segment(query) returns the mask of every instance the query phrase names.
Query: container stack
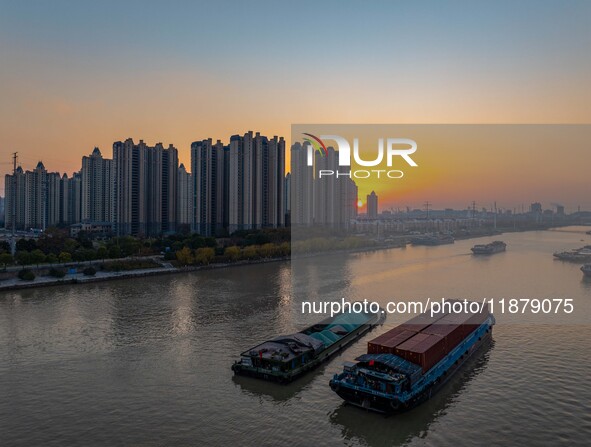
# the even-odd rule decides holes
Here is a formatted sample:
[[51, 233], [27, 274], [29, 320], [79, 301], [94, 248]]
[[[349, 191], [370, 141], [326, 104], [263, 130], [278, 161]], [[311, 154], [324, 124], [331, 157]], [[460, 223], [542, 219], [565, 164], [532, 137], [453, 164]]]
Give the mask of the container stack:
[[422, 367], [424, 373], [429, 370], [458, 345], [471, 333], [484, 323], [489, 315], [489, 310], [486, 306], [481, 313], [441, 313], [434, 316], [427, 314], [421, 314], [381, 335], [368, 343], [368, 354], [377, 354], [388, 353], [396, 355]]

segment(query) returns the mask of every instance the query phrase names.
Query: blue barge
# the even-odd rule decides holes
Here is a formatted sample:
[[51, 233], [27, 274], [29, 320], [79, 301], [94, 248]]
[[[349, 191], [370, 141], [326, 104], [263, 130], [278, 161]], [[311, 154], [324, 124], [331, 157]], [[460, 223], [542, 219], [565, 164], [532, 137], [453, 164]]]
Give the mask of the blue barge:
[[[343, 373], [335, 374], [330, 383], [331, 389], [347, 402], [365, 409], [382, 413], [402, 412], [411, 409], [432, 397], [469, 358], [492, 339], [492, 328], [495, 323], [494, 316], [487, 312], [486, 314], [467, 316], [465, 320], [471, 323], [455, 325], [456, 331], [469, 331], [458, 343], [448, 347], [440, 354], [442, 358], [432, 365], [423, 363], [419, 360], [410, 361], [402, 357], [417, 359], [416, 354], [408, 341], [402, 342], [392, 351], [400, 353], [379, 353], [365, 354], [357, 358], [355, 362], [345, 362]], [[443, 320], [429, 332], [453, 333], [453, 326], [450, 331], [448, 322]], [[475, 318], [480, 324], [474, 325]], [[441, 345], [446, 340], [442, 337]]]

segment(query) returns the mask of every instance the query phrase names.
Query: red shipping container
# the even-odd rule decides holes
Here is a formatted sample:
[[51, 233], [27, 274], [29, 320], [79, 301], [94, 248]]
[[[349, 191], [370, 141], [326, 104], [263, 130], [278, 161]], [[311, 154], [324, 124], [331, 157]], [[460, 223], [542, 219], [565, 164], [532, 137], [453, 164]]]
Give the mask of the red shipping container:
[[440, 313], [433, 316], [427, 313], [423, 313], [416, 316], [399, 326], [397, 327], [407, 330], [416, 332], [420, 332], [424, 329], [433, 324], [442, 318], [447, 314], [443, 313]]
[[389, 353], [394, 354], [394, 348], [416, 335], [416, 333], [411, 331], [401, 330], [403, 331], [398, 332], [395, 336], [381, 343], [380, 348], [380, 353]]
[[439, 336], [445, 340], [445, 351], [447, 355], [450, 351], [454, 348], [464, 339], [465, 329], [460, 325], [445, 324], [441, 324], [438, 322], [430, 326], [422, 331], [422, 333], [430, 334]]
[[395, 353], [405, 359], [422, 367], [423, 373], [427, 372], [430, 369], [446, 355], [445, 348], [445, 340], [440, 336], [432, 334], [418, 333], [413, 337], [395, 348]]
[[390, 353], [394, 353], [392, 348], [412, 337], [415, 333], [396, 327], [372, 340], [368, 344], [368, 354]]

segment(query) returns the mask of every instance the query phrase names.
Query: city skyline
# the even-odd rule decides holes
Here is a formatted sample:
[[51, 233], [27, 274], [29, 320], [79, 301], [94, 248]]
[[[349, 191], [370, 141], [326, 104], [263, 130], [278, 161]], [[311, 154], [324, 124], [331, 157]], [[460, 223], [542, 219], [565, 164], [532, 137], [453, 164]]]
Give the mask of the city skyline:
[[[425, 200], [417, 200], [413, 202], [395, 203], [379, 201], [378, 214], [385, 211], [398, 212], [404, 210], [416, 210], [423, 209], [426, 202], [440, 210], [449, 209], [458, 210], [471, 209], [475, 203], [477, 208], [490, 210], [494, 208], [516, 212], [526, 212], [531, 204], [541, 201], [544, 210], [561, 208], [571, 212], [591, 210], [589, 206], [577, 204], [564, 205], [564, 201], [541, 198], [537, 196], [518, 202], [514, 202], [509, 205], [501, 201], [493, 200], [484, 201], [477, 198], [466, 195], [465, 201], [452, 204], [444, 200], [433, 203], [430, 196], [425, 196]], [[80, 180], [81, 171], [85, 169], [84, 164], [86, 160], [89, 164], [98, 155], [103, 161], [101, 150], [95, 146], [91, 153], [81, 157], [83, 163], [79, 169], [72, 172], [68, 172], [61, 169], [47, 169], [42, 158], [29, 166], [17, 161], [17, 172], [35, 171], [40, 162], [49, 174], [56, 174], [75, 182], [81, 182], [75, 187], [80, 189], [80, 195], [85, 187], [90, 189], [90, 185], [84, 185]], [[100, 221], [100, 219], [93, 219], [84, 212], [84, 202], [79, 202], [80, 209], [69, 212], [81, 216], [77, 219], [70, 216], [69, 220], [65, 218], [61, 221]], [[358, 213], [367, 213], [367, 200], [363, 200], [364, 194], [359, 192]], [[291, 167], [289, 161], [291, 157], [292, 145], [289, 151], [285, 151], [286, 169], [285, 174], [289, 176]], [[187, 170], [184, 163], [179, 161], [178, 168], [183, 171], [184, 175], [192, 178], [192, 171]], [[185, 216], [176, 218], [180, 224], [189, 224], [190, 220]], [[6, 201], [5, 182], [1, 182], [2, 193], [0, 197]], [[185, 191], [184, 200], [193, 201], [186, 196], [190, 193], [187, 188], [192, 185], [185, 185]], [[111, 158], [103, 160], [107, 162], [112, 162]], [[132, 137], [125, 140], [133, 141]], [[155, 146], [162, 145], [159, 141]], [[192, 167], [192, 161], [187, 164]], [[168, 147], [175, 147], [171, 143]], [[209, 138], [202, 141], [213, 140]], [[11, 175], [12, 171], [5, 173]], [[218, 145], [222, 140], [217, 140]], [[356, 183], [361, 182], [357, 178]], [[371, 193], [375, 192], [370, 189]]]
[[161, 142], [150, 147], [143, 139], [136, 143], [131, 138], [113, 143], [112, 159], [103, 158], [101, 151], [95, 147], [90, 155], [81, 157], [81, 169], [69, 177], [65, 174], [48, 171], [41, 161], [31, 170], [24, 170], [19, 165], [12, 174], [6, 174], [4, 183], [8, 198], [3, 214], [5, 228], [12, 230], [42, 230], [55, 226], [72, 226], [81, 223], [93, 223], [92, 231], [119, 235], [154, 235], [193, 231], [206, 236], [219, 236], [241, 230], [285, 227], [287, 210], [285, 196], [285, 139], [277, 136], [269, 137], [250, 131], [242, 135], [233, 135], [228, 144], [210, 139], [192, 142], [191, 174], [178, 159], [178, 150], [170, 143], [166, 149]]
[[[194, 2], [173, 8], [151, 2], [104, 2], [91, 6], [56, 0], [50, 4], [14, 2], [3, 4], [0, 20], [0, 90], [3, 100], [0, 106], [0, 176], [10, 172], [10, 152], [19, 151], [23, 166], [33, 166], [41, 159], [49, 170], [72, 172], [78, 169], [78, 159], [97, 146], [105, 153], [115, 139], [128, 138], [172, 142], [179, 150], [179, 161], [190, 166], [190, 143], [209, 134], [226, 142], [236, 132], [256, 127], [264, 135], [285, 135], [288, 148], [296, 141], [288, 139], [291, 123], [589, 123], [591, 93], [587, 87], [591, 66], [586, 53], [590, 43], [586, 25], [591, 9], [589, 2], [498, 2], [494, 4], [461, 2], [443, 6], [438, 2], [343, 6], [336, 2], [300, 2], [296, 5], [277, 5], [266, 2], [251, 2], [247, 7]], [[457, 207], [471, 200], [509, 202], [511, 193], [480, 199], [471, 195], [445, 203], [426, 192], [419, 200], [409, 195], [397, 201], [402, 206], [427, 200]], [[587, 207], [581, 195], [565, 205]], [[136, 24], [154, 32], [138, 34]], [[475, 161], [486, 162], [484, 151]], [[265, 26], [248, 26], [244, 24], [264, 22]], [[527, 201], [542, 199], [531, 193]]]

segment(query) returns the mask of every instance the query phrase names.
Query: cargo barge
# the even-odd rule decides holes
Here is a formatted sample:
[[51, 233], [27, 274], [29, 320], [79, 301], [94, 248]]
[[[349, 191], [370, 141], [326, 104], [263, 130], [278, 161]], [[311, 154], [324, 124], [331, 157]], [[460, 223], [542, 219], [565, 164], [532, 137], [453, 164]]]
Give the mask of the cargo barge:
[[558, 259], [565, 261], [574, 262], [591, 262], [591, 245], [586, 245], [586, 246], [568, 251], [554, 253], [553, 256]]
[[411, 409], [432, 397], [469, 358], [492, 339], [492, 329], [496, 319], [485, 307], [481, 313], [441, 313], [432, 317], [427, 314], [422, 314], [374, 339], [368, 343], [368, 353], [356, 358], [356, 362], [346, 362], [342, 373], [334, 375], [330, 382], [331, 389], [347, 402], [365, 409], [382, 413], [402, 412]]
[[454, 244], [455, 240], [452, 235], [446, 234], [426, 234], [411, 238], [411, 244], [415, 245], [434, 246], [448, 244]]
[[295, 334], [285, 335], [264, 342], [242, 353], [241, 358], [231, 366], [235, 374], [254, 377], [266, 380], [282, 383], [288, 383], [315, 368], [335, 354], [361, 337], [385, 320], [385, 313], [381, 309], [377, 314], [369, 313], [343, 313], [325, 319]]
[[489, 255], [497, 253], [506, 251], [506, 244], [502, 241], [496, 241], [486, 244], [480, 244], [474, 245], [471, 249], [474, 255]]

